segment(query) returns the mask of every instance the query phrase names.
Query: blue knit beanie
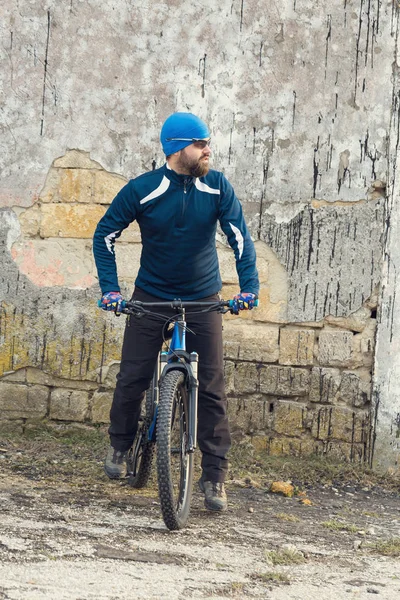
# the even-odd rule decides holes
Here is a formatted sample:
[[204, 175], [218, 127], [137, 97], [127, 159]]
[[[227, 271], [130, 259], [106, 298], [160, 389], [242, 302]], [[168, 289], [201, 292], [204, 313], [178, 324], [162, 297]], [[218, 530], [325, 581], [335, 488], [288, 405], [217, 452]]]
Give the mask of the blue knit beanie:
[[[160, 135], [160, 139], [165, 155], [168, 156], [182, 149], [191, 144], [191, 139], [204, 139], [210, 137], [210, 133], [206, 124], [198, 117], [191, 113], [177, 112], [169, 116], [163, 124]], [[175, 140], [170, 138], [185, 138], [190, 141]]]

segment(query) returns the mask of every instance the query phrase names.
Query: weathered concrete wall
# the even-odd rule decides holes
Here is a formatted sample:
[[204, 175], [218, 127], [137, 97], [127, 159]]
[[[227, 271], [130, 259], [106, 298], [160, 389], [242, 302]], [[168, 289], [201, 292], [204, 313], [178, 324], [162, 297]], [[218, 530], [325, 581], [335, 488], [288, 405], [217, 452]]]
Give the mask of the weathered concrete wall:
[[[398, 4], [367, 0], [332, 3], [295, 0], [274, 5], [255, 0], [214, 3], [207, 0], [200, 7], [181, 2], [104, 5], [99, 2], [19, 2], [17, 10], [12, 0], [4, 0], [0, 25], [0, 79], [5, 93], [0, 118], [1, 219], [2, 269], [0, 276], [1, 326], [0, 365], [3, 376], [0, 383], [3, 428], [35, 418], [102, 422], [106, 419], [124, 322], [96, 311], [98, 289], [91, 251], [91, 238], [95, 224], [124, 181], [164, 162], [157, 136], [163, 119], [174, 110], [190, 110], [202, 116], [212, 127], [214, 166], [227, 174], [243, 203], [252, 235], [256, 241], [262, 284], [260, 309], [237, 320], [227, 319], [225, 331], [227, 380], [233, 426], [249, 434], [270, 452], [334, 452], [355, 461], [372, 458], [370, 402], [378, 288], [381, 280], [385, 222], [388, 208], [384, 201], [388, 167], [396, 149], [391, 76], [396, 67]], [[140, 233], [132, 225], [117, 244], [119, 274], [126, 294], [132, 289], [140, 252]], [[218, 240], [225, 297], [238, 288], [231, 253], [221, 236]]]
[[400, 186], [398, 172], [400, 133], [400, 87], [398, 54], [393, 64], [392, 89], [392, 105], [390, 123], [389, 150], [389, 169], [387, 197], [385, 212], [384, 247], [384, 257], [379, 314], [378, 319], [379, 326], [378, 330], [374, 377], [373, 412], [374, 421], [373, 460], [374, 466], [382, 470], [391, 469], [400, 472], [400, 304], [400, 281], [398, 275], [400, 267], [400, 254], [399, 239], [400, 233], [399, 208]]

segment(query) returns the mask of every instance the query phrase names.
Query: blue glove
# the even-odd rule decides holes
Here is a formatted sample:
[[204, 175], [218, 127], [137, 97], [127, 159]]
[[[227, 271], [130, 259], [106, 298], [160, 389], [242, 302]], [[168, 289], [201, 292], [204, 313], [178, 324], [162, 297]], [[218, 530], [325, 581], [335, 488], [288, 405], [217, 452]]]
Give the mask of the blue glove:
[[119, 307], [122, 300], [122, 296], [120, 292], [116, 292], [110, 291], [103, 295], [99, 304], [100, 308], [107, 311], [118, 311]]
[[234, 296], [231, 302], [231, 313], [238, 315], [240, 310], [249, 310], [253, 309], [253, 307], [258, 305], [258, 300], [256, 295], [252, 293], [247, 293], [243, 292]]

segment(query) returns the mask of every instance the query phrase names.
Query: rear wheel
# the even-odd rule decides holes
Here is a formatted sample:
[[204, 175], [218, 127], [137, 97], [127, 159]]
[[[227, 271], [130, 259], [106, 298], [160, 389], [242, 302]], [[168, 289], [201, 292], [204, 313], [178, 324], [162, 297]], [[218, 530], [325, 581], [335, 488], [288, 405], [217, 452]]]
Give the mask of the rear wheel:
[[192, 492], [193, 470], [193, 453], [187, 453], [188, 427], [188, 396], [184, 372], [177, 370], [171, 370], [165, 376], [161, 385], [159, 406], [157, 418], [157, 467], [159, 494], [162, 514], [166, 526], [171, 530], [181, 529], [187, 522], [189, 515]]
[[128, 481], [129, 485], [135, 488], [142, 488], [146, 486], [150, 477], [155, 448], [155, 435], [149, 441], [149, 429], [152, 423], [154, 414], [155, 407], [153, 397], [153, 388], [152, 385], [146, 392], [144, 401], [142, 407], [142, 413], [139, 422], [138, 430], [132, 447], [129, 452], [127, 460], [128, 476]]

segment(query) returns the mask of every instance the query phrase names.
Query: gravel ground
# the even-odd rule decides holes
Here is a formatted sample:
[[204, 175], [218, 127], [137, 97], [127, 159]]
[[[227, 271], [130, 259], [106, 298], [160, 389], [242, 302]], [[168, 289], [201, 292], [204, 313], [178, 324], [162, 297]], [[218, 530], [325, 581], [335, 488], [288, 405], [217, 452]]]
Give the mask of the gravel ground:
[[[124, 482], [108, 482], [97, 460], [91, 478], [86, 485], [80, 473], [74, 473], [74, 461], [61, 452], [51, 472], [48, 462], [37, 463], [29, 454], [33, 450], [10, 445], [1, 449], [0, 472], [0, 599], [59, 600], [204, 599], [248, 598], [282, 600], [304, 600], [317, 597], [322, 600], [370, 599], [374, 596], [396, 600], [400, 599], [400, 498], [398, 493], [377, 487], [319, 485], [309, 486], [302, 495], [289, 498], [270, 492], [251, 479], [228, 482], [229, 508], [227, 513], [216, 515], [205, 510], [200, 492], [195, 492], [190, 522], [187, 528], [179, 532], [169, 532], [162, 522], [155, 486], [143, 491], [133, 490]], [[64, 455], [59, 478], [56, 471]]]

